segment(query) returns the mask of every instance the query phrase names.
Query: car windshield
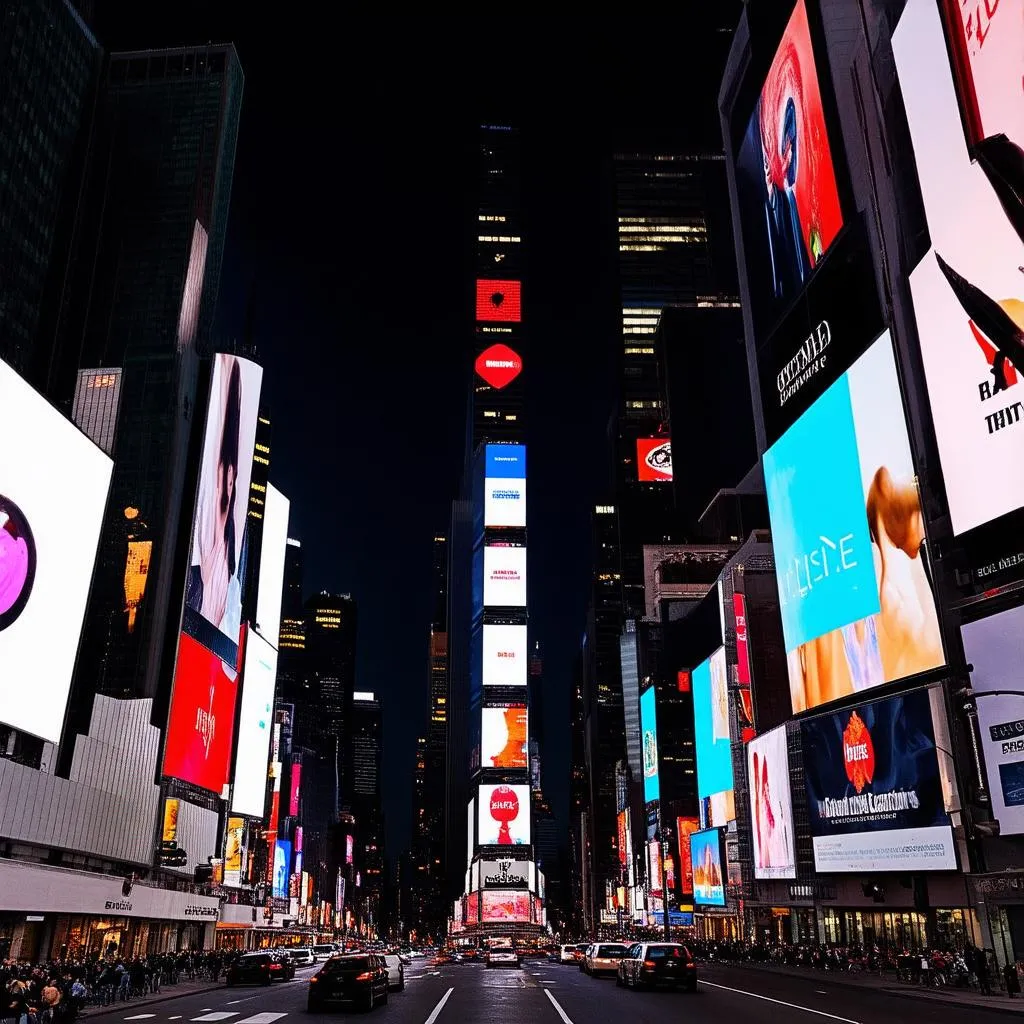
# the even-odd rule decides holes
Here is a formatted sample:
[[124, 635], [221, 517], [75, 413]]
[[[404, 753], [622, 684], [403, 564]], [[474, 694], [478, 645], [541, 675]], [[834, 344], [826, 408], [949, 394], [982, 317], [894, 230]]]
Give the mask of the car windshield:
[[629, 948], [624, 945], [602, 945], [597, 947], [596, 956], [606, 958], [614, 958], [616, 959], [624, 957]]

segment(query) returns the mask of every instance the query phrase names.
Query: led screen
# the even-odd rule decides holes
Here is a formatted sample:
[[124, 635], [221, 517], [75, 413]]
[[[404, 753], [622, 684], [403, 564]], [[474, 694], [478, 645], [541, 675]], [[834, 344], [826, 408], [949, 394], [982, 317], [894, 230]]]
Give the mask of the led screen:
[[239, 723], [232, 796], [232, 811], [237, 814], [262, 818], [265, 810], [270, 740], [272, 726], [277, 665], [277, 651], [253, 630], [246, 637]]
[[656, 839], [647, 842], [648, 887], [651, 895], [661, 898], [663, 894], [663, 873], [662, 850], [660, 841]]
[[690, 853], [693, 875], [693, 904], [724, 907], [726, 903], [725, 879], [722, 832], [716, 828], [690, 834]]
[[628, 824], [625, 810], [617, 812], [617, 844], [620, 866], [626, 867], [628, 863], [627, 832]]
[[468, 893], [466, 901], [466, 910], [465, 912], [467, 924], [472, 923], [474, 924], [479, 922], [479, 893], [475, 891]]
[[276, 898], [287, 899], [289, 894], [288, 887], [291, 857], [291, 842], [279, 839], [275, 843], [274, 851], [272, 895]]
[[527, 602], [526, 581], [526, 547], [487, 545], [484, 547], [483, 568], [483, 604], [489, 607], [525, 607]]
[[293, 762], [290, 769], [289, 788], [289, 807], [288, 814], [293, 817], [298, 816], [300, 809], [302, 766], [301, 762]]
[[796, 878], [795, 834], [789, 771], [786, 727], [782, 726], [750, 740], [747, 746], [747, 766], [754, 869], [755, 877], [759, 879]]
[[530, 887], [529, 878], [531, 865], [527, 861], [508, 858], [503, 858], [495, 860], [480, 860], [480, 876], [482, 887], [487, 888], [513, 888], [526, 889]]
[[637, 438], [637, 465], [638, 479], [643, 482], [671, 482], [673, 478], [671, 444], [668, 438]]
[[527, 627], [523, 625], [500, 625], [484, 624], [482, 628], [483, 670], [483, 686], [525, 686], [527, 682]]
[[268, 483], [265, 497], [259, 573], [256, 620], [260, 634], [274, 646], [278, 647], [283, 591], [284, 572], [290, 505], [289, 500], [272, 484]]
[[735, 818], [728, 692], [725, 650], [720, 647], [711, 657], [693, 670], [691, 677], [693, 691], [698, 795], [702, 803], [704, 823], [711, 826], [723, 826]]
[[945, 805], [929, 692], [925, 689], [802, 721], [805, 781], [816, 871], [839, 872], [957, 870], [952, 831]]
[[511, 891], [507, 892], [495, 891], [483, 891], [481, 895], [481, 919], [482, 923], [503, 922], [530, 922], [530, 896], [529, 892]]
[[521, 445], [494, 445], [486, 445], [484, 476], [484, 525], [488, 527], [526, 527], [526, 447]]
[[250, 361], [219, 353], [214, 359], [193, 530], [190, 567], [186, 587], [185, 630], [231, 665], [236, 662], [241, 620], [241, 564], [262, 372], [262, 368]]
[[232, 746], [237, 689], [236, 672], [191, 637], [180, 634], [164, 752], [163, 774], [189, 782], [219, 795], [228, 781]]
[[231, 887], [240, 887], [241, 881], [245, 820], [239, 817], [229, 817], [226, 830], [226, 842], [224, 862], [224, 885]]
[[660, 799], [659, 759], [658, 754], [656, 716], [656, 699], [655, 688], [651, 685], [640, 697], [643, 767], [644, 803]]
[[476, 283], [476, 320], [483, 322], [519, 322], [521, 318], [521, 282], [513, 280], [478, 279]]
[[[1024, 24], [1018, 4], [964, 4], [962, 15], [991, 20], [974, 22], [964, 52], [968, 89], [962, 90], [976, 135], [1006, 133], [1007, 139], [987, 138], [975, 147], [975, 160], [968, 151], [938, 6], [928, 0], [911, 0], [892, 39], [932, 246], [909, 277], [934, 427], [954, 533], [964, 532], [1024, 506], [1024, 419], [1021, 415], [1024, 366], [1024, 277], [1021, 272], [1024, 223], [1017, 181], [1016, 220], [1011, 220], [1013, 185], [998, 170], [1016, 160], [1024, 143], [1024, 100], [1022, 94]], [[954, 17], [954, 46], [967, 29]]]
[[925, 563], [923, 521], [890, 337], [887, 331], [853, 364], [763, 456], [793, 710], [798, 712], [942, 665], [944, 660], [935, 603]]
[[687, 894], [693, 894], [693, 869], [692, 865], [690, 836], [699, 830], [699, 822], [697, 818], [688, 816], [676, 818], [676, 830], [681, 863], [681, 871], [682, 891]]
[[52, 742], [59, 741], [74, 668], [112, 470], [113, 461], [0, 360], [0, 430], [4, 439], [0, 465], [0, 675], [4, 683], [0, 697], [0, 722]]
[[503, 344], [497, 344], [489, 347], [476, 358], [475, 371], [483, 380], [497, 390], [502, 389], [512, 382], [521, 373], [523, 366], [522, 359], [514, 350]]
[[354, 837], [350, 834], [346, 834], [345, 841], [345, 863], [351, 865], [354, 860]]
[[481, 744], [481, 767], [521, 769], [527, 768], [528, 721], [526, 704], [518, 704], [501, 707], [482, 707]]
[[503, 785], [481, 785], [479, 790], [478, 811], [478, 842], [480, 846], [495, 845], [527, 845], [531, 842], [530, 819], [530, 790], [528, 785]]
[[[977, 713], [992, 803], [992, 814], [1000, 822], [1000, 835], [1024, 834], [1024, 702], [1017, 696], [991, 695], [977, 701]], [[1024, 679], [1024, 608], [1016, 607], [962, 626], [965, 660], [972, 666], [971, 685], [975, 692], [983, 694], [992, 690], [1020, 690]]]
[[804, 0], [798, 0], [778, 47], [738, 149], [736, 175], [751, 305], [755, 320], [766, 326], [802, 291], [810, 275], [833, 242], [843, 223], [833, 158], [827, 134], [819, 80]]

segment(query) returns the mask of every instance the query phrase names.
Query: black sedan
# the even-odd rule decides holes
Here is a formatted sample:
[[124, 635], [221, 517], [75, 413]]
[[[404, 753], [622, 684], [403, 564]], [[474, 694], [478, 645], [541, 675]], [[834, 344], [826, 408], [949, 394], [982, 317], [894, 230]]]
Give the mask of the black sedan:
[[295, 977], [295, 967], [288, 958], [269, 952], [257, 952], [240, 955], [226, 970], [226, 985], [231, 986], [238, 984], [260, 984], [269, 985], [274, 981], [288, 981]]
[[666, 987], [693, 992], [697, 991], [697, 970], [693, 955], [684, 945], [677, 943], [635, 943], [619, 962], [616, 978], [618, 985], [634, 988], [647, 987]]
[[325, 962], [321, 968], [310, 980], [307, 1010], [312, 1013], [319, 1013], [335, 1007], [355, 1005], [370, 1011], [377, 1005], [388, 1003], [388, 969], [383, 957], [373, 953], [358, 953], [335, 956]]

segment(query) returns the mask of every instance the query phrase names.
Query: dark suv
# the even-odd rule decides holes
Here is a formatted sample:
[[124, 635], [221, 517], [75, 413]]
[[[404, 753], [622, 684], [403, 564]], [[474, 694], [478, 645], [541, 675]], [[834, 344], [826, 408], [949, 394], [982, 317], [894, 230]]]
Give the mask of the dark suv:
[[320, 969], [310, 980], [307, 1008], [309, 1012], [322, 1012], [332, 1007], [355, 1005], [371, 1011], [375, 1005], [388, 1003], [388, 970], [383, 957], [372, 953], [355, 953], [335, 956], [326, 961]]
[[693, 992], [697, 991], [697, 971], [693, 955], [684, 945], [677, 943], [653, 942], [634, 944], [619, 962], [616, 978], [617, 985], [634, 988], [645, 987], [668, 987]]

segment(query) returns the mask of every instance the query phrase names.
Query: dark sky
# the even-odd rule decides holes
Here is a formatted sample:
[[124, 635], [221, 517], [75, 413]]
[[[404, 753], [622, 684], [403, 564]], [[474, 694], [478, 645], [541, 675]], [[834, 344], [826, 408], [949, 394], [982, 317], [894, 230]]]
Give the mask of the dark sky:
[[93, 24], [108, 50], [234, 41], [246, 79], [219, 313], [220, 330], [229, 338], [242, 335], [251, 296], [255, 338], [273, 418], [272, 479], [292, 500], [291, 534], [304, 542], [307, 590], [351, 592], [359, 606], [357, 689], [378, 691], [385, 705], [384, 800], [392, 855], [409, 842], [413, 740], [425, 729], [432, 536], [445, 529], [461, 469], [470, 368], [473, 144], [478, 123], [514, 123], [523, 130], [527, 268], [523, 300], [529, 397], [531, 639], [540, 639], [545, 656], [545, 788], [564, 824], [568, 797], [568, 693], [585, 617], [590, 560], [589, 507], [603, 496], [609, 465], [604, 433], [615, 396], [616, 256], [606, 168], [613, 149], [684, 146], [713, 115], [717, 85], [692, 17], [663, 24], [618, 19], [603, 26], [547, 18], [360, 20], [329, 13], [333, 5], [271, 4], [263, 16], [249, 3], [98, 1]]

